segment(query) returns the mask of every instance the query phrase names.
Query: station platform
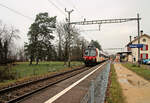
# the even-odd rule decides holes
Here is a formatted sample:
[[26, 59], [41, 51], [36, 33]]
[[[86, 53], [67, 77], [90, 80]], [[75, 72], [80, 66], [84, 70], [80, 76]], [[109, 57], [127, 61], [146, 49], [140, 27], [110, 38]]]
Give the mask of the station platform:
[[[31, 96], [32, 97], [27, 98], [23, 101], [20, 103], [80, 103], [80, 102], [85, 95], [88, 91], [91, 84], [91, 80], [95, 79], [97, 76], [101, 71], [100, 67], [101, 68], [103, 68], [105, 67], [104, 62], [103, 64], [100, 64], [99, 68], [98, 66], [96, 71], [95, 68], [92, 68], [79, 74], [68, 79], [52, 86]], [[91, 74], [85, 78], [83, 77], [90, 73]], [[82, 81], [78, 81], [82, 79], [82, 78], [84, 78], [84, 79]], [[92, 73], [91, 72], [94, 72]], [[78, 84], [75, 84], [76, 83]], [[73, 85], [74, 84], [76, 85]]]

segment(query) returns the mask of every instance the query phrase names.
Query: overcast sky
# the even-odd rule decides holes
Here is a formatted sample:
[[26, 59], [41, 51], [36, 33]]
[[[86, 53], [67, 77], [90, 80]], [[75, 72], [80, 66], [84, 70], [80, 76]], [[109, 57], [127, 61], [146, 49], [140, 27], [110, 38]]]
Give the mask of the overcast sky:
[[[28, 19], [13, 12], [1, 6], [0, 7], [0, 20], [4, 23], [8, 25], [12, 25], [18, 29], [20, 30], [21, 41], [20, 39], [18, 44], [23, 45], [27, 40], [27, 33], [31, 24], [34, 22], [35, 16], [37, 14], [41, 12], [48, 12], [50, 17], [51, 16], [57, 16], [57, 20], [60, 21], [64, 21], [67, 16], [67, 12], [65, 15], [65, 12], [64, 7], [68, 10], [74, 9], [74, 10], [71, 15], [71, 21], [82, 21], [84, 17], [87, 20], [92, 20], [111, 19], [128, 18], [137, 16], [137, 13], [139, 13], [142, 19], [140, 22], [140, 27], [146, 34], [150, 34], [150, 23], [149, 21], [150, 15], [149, 11], [150, 7], [149, 8], [150, 1], [148, 0], [51, 0], [59, 9], [57, 8], [47, 0], [0, 0], [0, 4], [2, 4], [19, 12], [26, 16], [27, 16], [33, 19], [33, 20]], [[99, 31], [86, 31], [82, 32], [82, 34], [86, 39], [91, 40], [91, 39], [98, 40], [100, 44], [101, 44], [103, 48], [121, 48], [125, 46], [129, 41], [129, 36], [137, 36], [137, 22], [135, 21], [130, 21], [132, 22], [128, 22], [119, 24], [102, 24], [101, 26], [101, 30]], [[86, 26], [76, 26], [82, 30], [94, 30], [99, 28], [99, 26], [97, 25], [90, 25]]]

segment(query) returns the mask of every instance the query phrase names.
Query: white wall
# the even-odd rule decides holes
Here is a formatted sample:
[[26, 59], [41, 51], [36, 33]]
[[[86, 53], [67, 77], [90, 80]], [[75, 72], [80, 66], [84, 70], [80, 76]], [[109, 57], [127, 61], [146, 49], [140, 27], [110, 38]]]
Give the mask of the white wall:
[[[146, 53], [148, 54], [148, 58], [150, 58], [150, 38], [146, 37], [148, 36], [144, 36], [140, 38], [140, 44], [148, 44], [148, 50], [146, 51], [144, 51], [140, 49], [140, 54], [145, 53]], [[138, 61], [138, 48], [131, 48], [132, 56], [136, 58], [136, 61]], [[138, 40], [137, 40], [132, 43], [133, 44], [138, 44]], [[143, 39], [146, 39], [146, 42], [143, 42]]]

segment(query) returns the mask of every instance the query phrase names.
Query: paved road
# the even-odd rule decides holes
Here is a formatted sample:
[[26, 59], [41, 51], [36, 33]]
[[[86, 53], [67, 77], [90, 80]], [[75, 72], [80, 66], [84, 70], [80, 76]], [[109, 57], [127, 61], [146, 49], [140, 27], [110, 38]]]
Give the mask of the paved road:
[[[45, 90], [38, 93], [23, 101], [21, 102], [24, 103], [43, 103], [55, 96], [57, 95], [58, 97], [58, 93], [62, 92], [65, 89], [80, 79], [94, 70], [96, 69], [94, 68], [91, 69], [86, 71], [73, 77], [66, 80], [46, 89]], [[84, 80], [74, 87], [54, 101], [54, 103], [80, 103], [81, 100], [87, 92], [90, 85], [91, 80], [96, 78], [99, 73], [100, 73], [100, 69], [97, 70], [92, 74]], [[102, 68], [104, 67], [103, 65]]]
[[117, 63], [118, 64], [114, 64], [118, 79], [119, 82], [123, 90], [123, 93], [126, 99], [127, 103], [150, 103], [150, 82], [144, 79], [133, 72], [122, 66], [121, 64]]

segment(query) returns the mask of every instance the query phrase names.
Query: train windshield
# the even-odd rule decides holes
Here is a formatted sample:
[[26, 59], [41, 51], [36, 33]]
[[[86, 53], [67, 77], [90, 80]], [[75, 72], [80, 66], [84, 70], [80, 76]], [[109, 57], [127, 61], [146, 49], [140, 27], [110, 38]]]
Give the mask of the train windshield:
[[96, 50], [94, 49], [89, 49], [85, 50], [85, 56], [96, 56]]

